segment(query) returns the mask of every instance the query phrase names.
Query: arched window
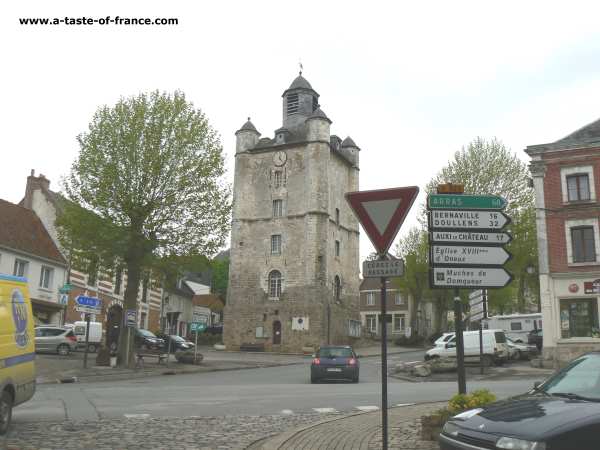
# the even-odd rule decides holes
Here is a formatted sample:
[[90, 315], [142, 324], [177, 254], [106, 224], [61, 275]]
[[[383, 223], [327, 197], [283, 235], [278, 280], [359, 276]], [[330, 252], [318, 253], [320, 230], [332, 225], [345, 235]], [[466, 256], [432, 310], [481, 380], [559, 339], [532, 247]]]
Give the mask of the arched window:
[[281, 296], [282, 278], [281, 274], [278, 270], [274, 270], [269, 273], [269, 297], [275, 298], [279, 298]]
[[336, 275], [334, 279], [334, 297], [336, 301], [340, 301], [341, 293], [341, 284], [340, 277]]

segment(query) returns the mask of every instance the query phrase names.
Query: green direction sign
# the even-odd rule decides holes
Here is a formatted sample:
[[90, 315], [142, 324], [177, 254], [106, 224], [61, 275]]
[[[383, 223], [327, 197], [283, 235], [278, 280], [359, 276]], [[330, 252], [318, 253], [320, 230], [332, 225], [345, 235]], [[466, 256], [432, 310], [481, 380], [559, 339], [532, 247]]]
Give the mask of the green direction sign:
[[494, 210], [501, 210], [505, 208], [507, 203], [505, 199], [499, 196], [483, 195], [464, 195], [442, 194], [429, 194], [427, 203], [429, 209], [471, 209]]
[[62, 294], [67, 294], [71, 291], [73, 286], [71, 284], [67, 283], [66, 283], [61, 287], [59, 288], [59, 292]]
[[207, 326], [207, 324], [203, 322], [192, 322], [191, 325], [191, 331], [194, 332], [202, 332], [206, 330]]

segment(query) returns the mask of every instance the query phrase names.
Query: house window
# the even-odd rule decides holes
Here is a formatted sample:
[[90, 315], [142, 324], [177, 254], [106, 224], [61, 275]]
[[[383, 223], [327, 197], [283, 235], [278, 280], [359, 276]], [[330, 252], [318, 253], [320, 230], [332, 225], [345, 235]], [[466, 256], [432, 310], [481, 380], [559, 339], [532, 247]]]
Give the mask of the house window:
[[376, 319], [376, 315], [366, 315], [366, 324], [367, 330], [369, 330], [371, 332], [376, 332], [376, 323], [377, 323]]
[[570, 175], [566, 177], [567, 185], [568, 197], [568, 201], [581, 201], [590, 200], [590, 190], [589, 179], [588, 174], [576, 174], [574, 175]]
[[312, 110], [313, 112], [319, 107], [318, 100], [316, 96], [313, 96], [312, 99]]
[[366, 305], [369, 306], [374, 306], [375, 304], [374, 292], [368, 292], [367, 294], [366, 301]]
[[273, 200], [273, 217], [282, 217], [283, 213], [283, 200], [279, 199], [275, 200]]
[[281, 235], [272, 235], [271, 238], [271, 254], [281, 254]]
[[23, 260], [17, 259], [15, 259], [14, 269], [13, 274], [14, 276], [25, 277], [27, 276], [28, 262]]
[[146, 273], [145, 272], [142, 284], [142, 296], [141, 300], [143, 303], [147, 303], [148, 299], [149, 276], [149, 275], [150, 274]]
[[269, 297], [275, 298], [279, 298], [281, 296], [282, 284], [282, 278], [281, 273], [277, 270], [272, 270], [269, 275]]
[[512, 332], [513, 331], [521, 331], [522, 329], [522, 323], [520, 322], [511, 322], [510, 327]]
[[592, 262], [596, 261], [594, 230], [593, 226], [584, 226], [578, 227], [571, 228], [571, 234], [572, 248], [573, 262], [577, 263], [580, 262]]
[[335, 256], [338, 257], [340, 256], [340, 241], [336, 240], [335, 243]]
[[403, 299], [400, 293], [396, 293], [395, 296], [395, 305], [403, 305], [404, 303]]
[[280, 188], [282, 185], [282, 171], [275, 171], [273, 174], [273, 183], [275, 188]]
[[336, 301], [340, 301], [341, 295], [341, 282], [340, 277], [336, 275], [334, 279], [334, 297]]
[[119, 265], [116, 269], [115, 280], [115, 284], [114, 293], [116, 294], [120, 294], [122, 285], [123, 277], [123, 267]]
[[598, 325], [598, 306], [596, 298], [592, 299], [560, 300], [560, 325], [562, 338], [585, 337], [600, 337]]
[[405, 315], [403, 314], [396, 314], [394, 315], [393, 324], [393, 331], [403, 331], [405, 328]]
[[140, 328], [145, 329], [147, 328], [147, 313], [143, 312], [141, 312], [140, 317]]
[[39, 285], [41, 288], [48, 289], [52, 289], [52, 287], [53, 269], [49, 267], [45, 266], [42, 266], [40, 276], [40, 280]]
[[299, 94], [297, 93], [291, 93], [293, 94], [288, 94], [287, 99], [287, 114], [289, 115], [293, 114], [298, 113], [299, 109]]
[[338, 227], [340, 224], [340, 212], [339, 208], [336, 208], [335, 211], [335, 220]]

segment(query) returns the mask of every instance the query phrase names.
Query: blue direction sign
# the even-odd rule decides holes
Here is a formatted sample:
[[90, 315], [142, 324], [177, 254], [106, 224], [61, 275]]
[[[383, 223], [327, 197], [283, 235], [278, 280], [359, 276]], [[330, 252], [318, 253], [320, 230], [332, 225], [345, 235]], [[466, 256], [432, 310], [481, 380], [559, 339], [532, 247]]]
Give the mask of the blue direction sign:
[[76, 297], [75, 302], [75, 307], [76, 311], [91, 314], [97, 314], [101, 312], [102, 304], [101, 300], [99, 298], [80, 295]]

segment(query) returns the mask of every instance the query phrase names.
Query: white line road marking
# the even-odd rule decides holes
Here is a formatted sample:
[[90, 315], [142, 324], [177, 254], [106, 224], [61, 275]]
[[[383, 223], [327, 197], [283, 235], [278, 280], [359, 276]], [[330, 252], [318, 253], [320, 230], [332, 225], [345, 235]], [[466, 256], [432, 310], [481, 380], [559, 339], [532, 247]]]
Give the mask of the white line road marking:
[[336, 409], [332, 408], [313, 408], [313, 410], [319, 413], [335, 413], [336, 411]]
[[375, 411], [379, 410], [379, 407], [375, 406], [356, 406], [355, 409], [366, 412], [371, 411]]
[[150, 418], [150, 414], [124, 414], [124, 417], [130, 419], [146, 419]]
[[414, 403], [400, 403], [395, 405], [396, 407], [411, 406], [416, 404]]
[[281, 414], [287, 415], [291, 415], [295, 413], [293, 411], [288, 409], [285, 409], [281, 411]]

